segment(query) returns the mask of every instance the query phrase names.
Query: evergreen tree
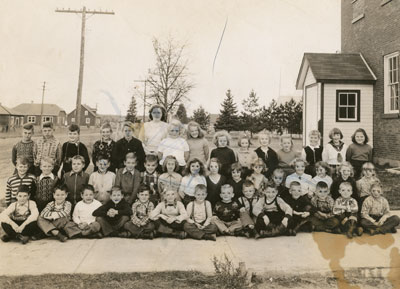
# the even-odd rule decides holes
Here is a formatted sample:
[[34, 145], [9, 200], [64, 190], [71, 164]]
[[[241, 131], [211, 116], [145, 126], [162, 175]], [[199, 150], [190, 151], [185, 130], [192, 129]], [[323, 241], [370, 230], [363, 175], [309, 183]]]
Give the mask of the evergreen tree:
[[134, 123], [137, 121], [137, 111], [136, 106], [137, 106], [135, 97], [133, 95], [127, 112], [127, 116], [126, 116], [125, 120]]
[[242, 103], [244, 111], [242, 112], [241, 119], [241, 129], [250, 131], [251, 136], [260, 129], [260, 115], [259, 117], [260, 111], [258, 100], [259, 100], [254, 91], [253, 89], [249, 94], [248, 98], [244, 99]]
[[226, 97], [221, 105], [222, 105], [218, 119], [215, 125], [215, 129], [218, 130], [227, 130], [228, 132], [234, 130], [239, 130], [239, 120], [237, 107], [235, 103], [234, 102], [230, 89], [228, 89], [226, 93]]
[[194, 110], [192, 120], [198, 123], [203, 130], [207, 131], [210, 124], [210, 114], [206, 112], [202, 106], [201, 105], [198, 109]]
[[182, 122], [180, 123], [187, 124], [189, 122], [189, 118], [188, 120], [186, 109], [183, 103], [180, 103], [176, 113], [175, 115], [177, 119], [178, 119]]

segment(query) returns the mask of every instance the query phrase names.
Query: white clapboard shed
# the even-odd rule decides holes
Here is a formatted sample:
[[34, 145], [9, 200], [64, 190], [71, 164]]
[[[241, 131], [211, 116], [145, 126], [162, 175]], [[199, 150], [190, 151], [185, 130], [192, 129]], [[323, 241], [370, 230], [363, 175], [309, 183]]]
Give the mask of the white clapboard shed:
[[[338, 53], [334, 54], [324, 53], [305, 53], [302, 62], [298, 76], [296, 85], [296, 89], [303, 91], [302, 97], [303, 103], [303, 145], [309, 145], [308, 135], [310, 131], [316, 129], [320, 131], [324, 144], [330, 142], [329, 133], [332, 128], [336, 127], [340, 129], [344, 136], [343, 142], [350, 144], [352, 135], [357, 128], [364, 128], [371, 140], [373, 139], [373, 86], [376, 80], [376, 77], [361, 54], [342, 54]], [[372, 140], [369, 142], [372, 146]]]

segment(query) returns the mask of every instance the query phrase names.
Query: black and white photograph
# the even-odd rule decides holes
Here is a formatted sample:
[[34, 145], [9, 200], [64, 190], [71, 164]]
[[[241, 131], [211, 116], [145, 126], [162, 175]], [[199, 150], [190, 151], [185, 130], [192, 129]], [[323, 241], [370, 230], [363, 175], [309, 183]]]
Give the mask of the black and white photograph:
[[22, 1], [0, 0], [0, 288], [37, 289], [175, 288], [278, 289], [285, 288], [316, 289], [400, 288], [400, 0], [114, 0], [52, 0]]

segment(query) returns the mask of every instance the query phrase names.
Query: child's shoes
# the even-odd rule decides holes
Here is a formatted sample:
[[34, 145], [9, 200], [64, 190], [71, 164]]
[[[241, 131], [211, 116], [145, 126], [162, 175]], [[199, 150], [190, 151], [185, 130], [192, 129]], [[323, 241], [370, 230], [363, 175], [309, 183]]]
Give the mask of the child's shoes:
[[68, 237], [64, 235], [60, 232], [55, 236], [59, 239], [60, 242], [66, 242], [68, 238]]
[[203, 237], [203, 239], [207, 240], [216, 241], [216, 234], [205, 234]]
[[2, 241], [5, 242], [9, 242], [11, 240], [10, 236], [9, 236], [6, 234], [4, 234], [1, 238]]
[[27, 244], [29, 241], [29, 236], [25, 236], [21, 234], [17, 234], [16, 236], [18, 240], [20, 240], [23, 245]]

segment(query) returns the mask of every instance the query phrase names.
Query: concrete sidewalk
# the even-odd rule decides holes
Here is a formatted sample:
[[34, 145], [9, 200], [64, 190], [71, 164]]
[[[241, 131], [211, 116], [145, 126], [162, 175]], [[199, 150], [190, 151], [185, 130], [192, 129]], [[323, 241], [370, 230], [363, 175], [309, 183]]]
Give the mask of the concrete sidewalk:
[[273, 274], [310, 274], [317, 273], [325, 275], [332, 275], [332, 271], [337, 271], [343, 269], [347, 272], [355, 272], [364, 276], [386, 276], [393, 267], [400, 271], [400, 233], [383, 235], [371, 236], [366, 235], [349, 240], [343, 235], [336, 235], [324, 233], [301, 233], [294, 237], [280, 237], [256, 240], [239, 237], [218, 237], [217, 242], [207, 241], [199, 241], [190, 239], [182, 240], [162, 238], [151, 240], [142, 240], [115, 238], [108, 238], [97, 240], [80, 239], [72, 240], [62, 243], [54, 239], [46, 239], [38, 241], [32, 241], [26, 245], [15, 242], [4, 243], [0, 244], [0, 275], [36, 275], [46, 273], [92, 273], [115, 272], [136, 272], [178, 270], [196, 270], [206, 273], [214, 272], [212, 261], [213, 256], [222, 257], [224, 253], [233, 260], [237, 266], [238, 262], [245, 262], [246, 268], [255, 272]]

